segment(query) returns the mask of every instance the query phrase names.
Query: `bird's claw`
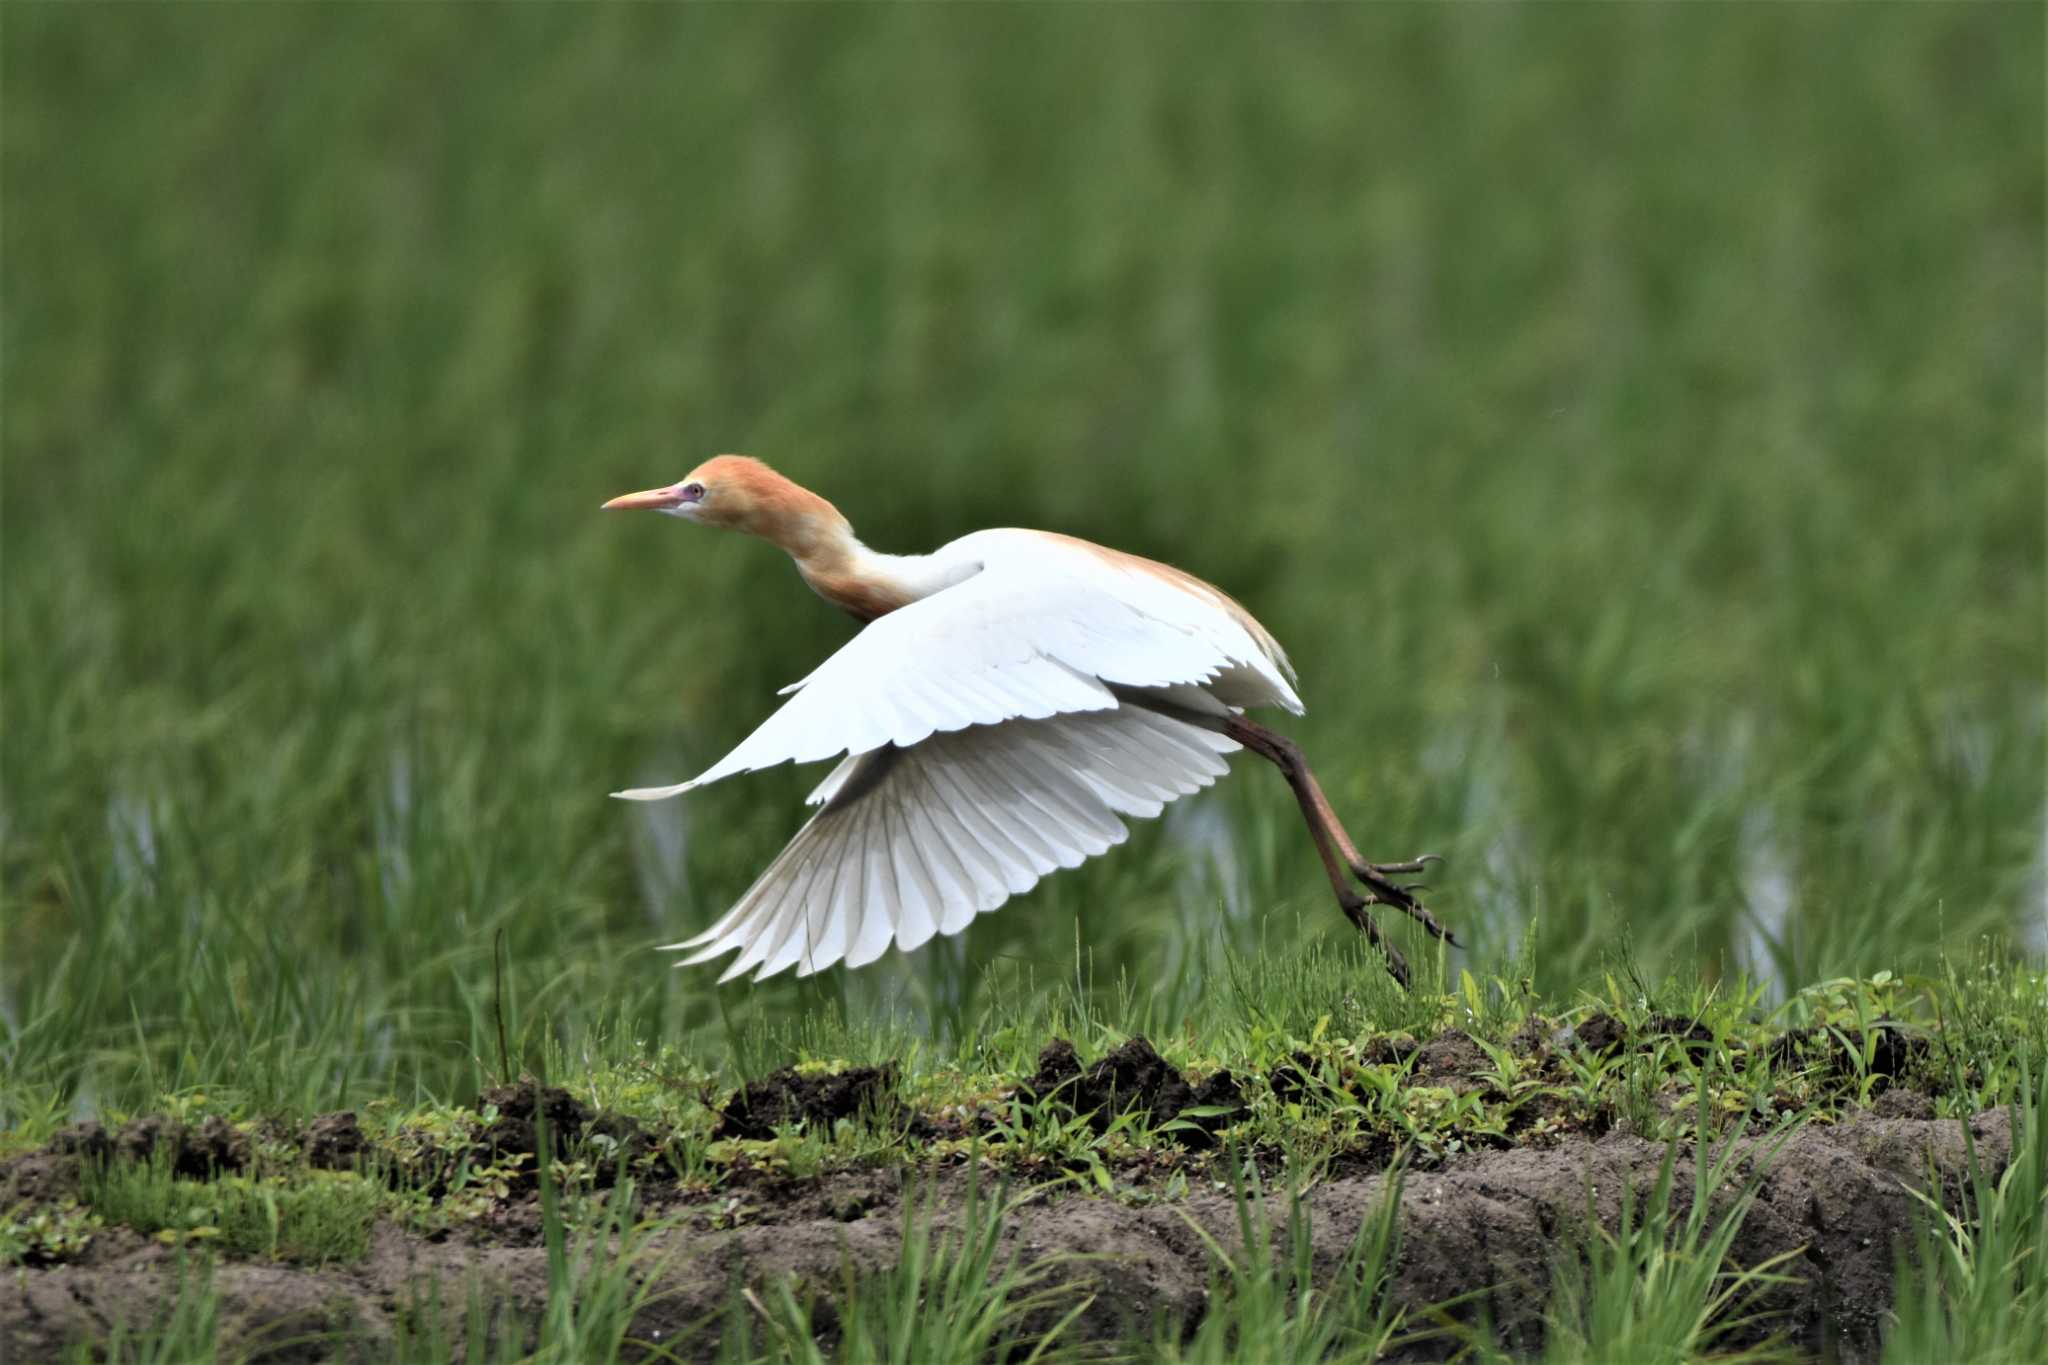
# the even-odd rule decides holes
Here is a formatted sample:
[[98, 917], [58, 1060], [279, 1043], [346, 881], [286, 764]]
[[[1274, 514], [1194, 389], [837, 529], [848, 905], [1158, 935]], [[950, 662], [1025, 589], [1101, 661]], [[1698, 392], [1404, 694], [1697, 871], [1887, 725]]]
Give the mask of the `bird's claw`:
[[1352, 872], [1367, 889], [1366, 903], [1391, 905], [1401, 910], [1419, 923], [1433, 936], [1455, 947], [1460, 946], [1450, 931], [1419, 900], [1416, 893], [1428, 888], [1426, 883], [1398, 883], [1393, 877], [1414, 875], [1423, 871], [1431, 864], [1444, 862], [1442, 855], [1426, 854], [1406, 861], [1386, 864], [1358, 863], [1352, 865]]
[[[1430, 864], [1441, 864], [1447, 861], [1443, 854], [1428, 853], [1403, 862], [1384, 864], [1365, 864], [1364, 869], [1384, 875], [1414, 875], [1425, 871]], [[1366, 875], [1366, 871], [1359, 871], [1360, 876]]]
[[1345, 914], [1381, 954], [1389, 973], [1405, 990], [1410, 986], [1411, 973], [1405, 957], [1384, 933], [1368, 909], [1374, 905], [1391, 905], [1413, 918], [1435, 937], [1453, 947], [1463, 947], [1456, 938], [1422, 903], [1417, 895], [1428, 888], [1426, 883], [1396, 881], [1396, 877], [1411, 877], [1426, 870], [1432, 864], [1445, 862], [1442, 855], [1428, 854], [1400, 862], [1377, 864], [1361, 860], [1349, 862], [1349, 870], [1365, 889], [1362, 895], [1347, 888], [1339, 889], [1339, 904]]

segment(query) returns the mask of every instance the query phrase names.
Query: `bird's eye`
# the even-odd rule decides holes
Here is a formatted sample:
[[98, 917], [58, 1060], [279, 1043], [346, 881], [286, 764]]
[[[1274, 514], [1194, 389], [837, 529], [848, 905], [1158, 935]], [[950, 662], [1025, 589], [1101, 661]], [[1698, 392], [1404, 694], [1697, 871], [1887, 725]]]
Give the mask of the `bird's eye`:
[[684, 485], [681, 491], [682, 499], [686, 502], [696, 502], [702, 499], [705, 491], [702, 483], [692, 482]]

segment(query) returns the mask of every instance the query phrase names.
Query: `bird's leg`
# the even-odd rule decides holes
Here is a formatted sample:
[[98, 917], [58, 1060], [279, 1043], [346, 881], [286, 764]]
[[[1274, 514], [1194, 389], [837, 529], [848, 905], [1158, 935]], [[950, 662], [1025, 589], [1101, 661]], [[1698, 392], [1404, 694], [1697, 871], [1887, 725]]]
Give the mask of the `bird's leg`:
[[1377, 895], [1363, 896], [1347, 881], [1347, 869], [1333, 845], [1328, 825], [1316, 817], [1309, 792], [1297, 778], [1295, 770], [1289, 767], [1282, 752], [1259, 744], [1247, 743], [1247, 747], [1281, 767], [1302, 806], [1312, 838], [1341, 911], [1383, 955], [1389, 972], [1404, 989], [1410, 984], [1410, 970], [1403, 954], [1384, 934], [1367, 907], [1378, 901]]
[[[1419, 873], [1438, 857], [1431, 855], [1399, 863], [1375, 864], [1363, 859], [1342, 827], [1300, 749], [1290, 738], [1236, 714], [1221, 726], [1224, 734], [1278, 766], [1296, 796], [1342, 911], [1386, 956], [1390, 973], [1406, 987], [1410, 975], [1402, 955], [1385, 937], [1366, 908], [1376, 903], [1395, 906], [1419, 921], [1433, 936], [1457, 946], [1452, 934], [1414, 896], [1415, 887], [1402, 885], [1392, 878]], [[1364, 885], [1368, 894], [1361, 896], [1346, 882], [1346, 871]]]

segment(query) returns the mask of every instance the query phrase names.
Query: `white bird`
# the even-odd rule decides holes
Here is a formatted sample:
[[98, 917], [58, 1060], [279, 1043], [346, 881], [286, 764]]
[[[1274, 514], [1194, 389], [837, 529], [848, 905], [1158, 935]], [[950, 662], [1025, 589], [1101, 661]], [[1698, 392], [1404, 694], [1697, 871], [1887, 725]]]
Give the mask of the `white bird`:
[[959, 931], [1057, 868], [1075, 866], [1128, 837], [1121, 816], [1151, 817], [1226, 773], [1225, 755], [1247, 748], [1281, 768], [1299, 803], [1342, 911], [1385, 955], [1389, 971], [1405, 986], [1409, 969], [1366, 908], [1393, 904], [1442, 940], [1456, 941], [1396, 877], [1419, 873], [1432, 858], [1376, 865], [1359, 856], [1294, 742], [1242, 715], [1251, 706], [1303, 713], [1290, 662], [1271, 634], [1230, 596], [1177, 568], [1056, 533], [1002, 528], [968, 534], [925, 556], [873, 552], [832, 504], [748, 456], [719, 455], [672, 485], [611, 499], [604, 509], [645, 509], [757, 536], [784, 549], [815, 593], [865, 623], [860, 633], [784, 694], [795, 694], [731, 752], [689, 782], [614, 793], [639, 802], [673, 797], [740, 772], [845, 756], [807, 800], [820, 808], [729, 912], [696, 938], [666, 947], [695, 950], [686, 964], [739, 952], [720, 981], [754, 970], [758, 981], [794, 966], [801, 977], [843, 961], [851, 968]]

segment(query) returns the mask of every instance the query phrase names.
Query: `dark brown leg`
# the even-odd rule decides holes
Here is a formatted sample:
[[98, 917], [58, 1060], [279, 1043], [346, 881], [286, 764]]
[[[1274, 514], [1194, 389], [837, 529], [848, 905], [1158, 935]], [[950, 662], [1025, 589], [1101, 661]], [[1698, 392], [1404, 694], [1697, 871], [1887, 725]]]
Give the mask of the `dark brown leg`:
[[[1241, 716], [1233, 716], [1220, 727], [1225, 735], [1279, 767], [1295, 794], [1342, 911], [1385, 956], [1390, 973], [1406, 988], [1411, 977], [1403, 955], [1385, 936], [1366, 908], [1377, 903], [1395, 906], [1419, 921], [1432, 935], [1456, 946], [1456, 939], [1413, 895], [1417, 888], [1401, 885], [1391, 878], [1422, 872], [1431, 861], [1441, 861], [1432, 855], [1400, 863], [1374, 864], [1363, 859], [1336, 817], [1298, 745], [1285, 736]], [[1363, 897], [1346, 881], [1347, 872], [1367, 888]]]

